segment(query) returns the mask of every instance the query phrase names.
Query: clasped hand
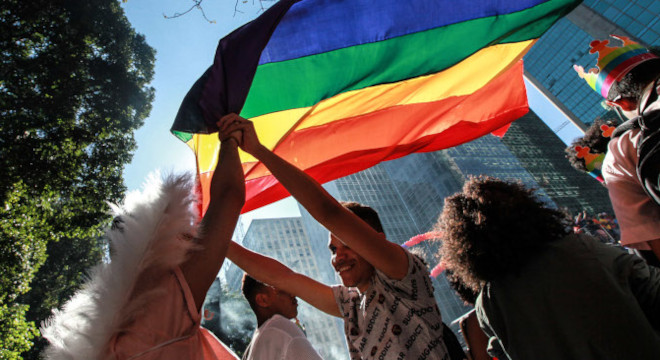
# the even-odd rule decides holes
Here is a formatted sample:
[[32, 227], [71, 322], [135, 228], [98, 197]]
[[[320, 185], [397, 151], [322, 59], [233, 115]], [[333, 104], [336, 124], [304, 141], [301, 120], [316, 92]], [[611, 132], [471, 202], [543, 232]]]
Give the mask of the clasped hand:
[[232, 113], [222, 117], [216, 124], [219, 130], [219, 138], [222, 143], [230, 139], [234, 139], [242, 150], [252, 155], [261, 145], [260, 143], [252, 122], [234, 113]]

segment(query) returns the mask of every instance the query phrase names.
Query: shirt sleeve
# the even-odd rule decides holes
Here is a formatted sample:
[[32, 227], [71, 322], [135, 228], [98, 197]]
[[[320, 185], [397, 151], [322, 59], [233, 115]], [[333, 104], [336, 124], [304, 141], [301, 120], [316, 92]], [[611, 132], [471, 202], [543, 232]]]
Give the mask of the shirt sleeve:
[[342, 285], [333, 285], [332, 288], [333, 294], [341, 315], [344, 319], [350, 317], [352, 311], [353, 313], [356, 307], [355, 304], [358, 300], [359, 296], [358, 292], [353, 288], [349, 288]]
[[419, 256], [411, 254], [406, 248], [404, 250], [408, 258], [408, 270], [406, 276], [400, 280], [392, 279], [388, 277], [380, 271], [376, 269], [376, 279], [382, 283], [384, 287], [390, 290], [403, 298], [415, 301], [419, 301], [422, 299], [431, 299], [434, 305], [435, 300], [429, 271], [427, 265]]
[[608, 190], [610, 199], [621, 230], [621, 244], [630, 246], [645, 250], [651, 249], [644, 242], [660, 239], [660, 207], [653, 203], [645, 192], [636, 175], [636, 162], [637, 156], [635, 146], [638, 136], [638, 131], [628, 131], [621, 136], [610, 141], [608, 151], [603, 164], [603, 174]]

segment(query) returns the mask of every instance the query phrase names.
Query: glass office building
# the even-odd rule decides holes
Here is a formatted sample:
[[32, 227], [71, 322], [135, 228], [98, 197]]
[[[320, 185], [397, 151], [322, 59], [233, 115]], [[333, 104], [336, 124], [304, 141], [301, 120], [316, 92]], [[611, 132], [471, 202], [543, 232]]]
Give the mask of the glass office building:
[[502, 141], [521, 163], [547, 195], [558, 207], [567, 209], [572, 215], [584, 210], [593, 215], [602, 212], [613, 213], [607, 189], [590, 176], [573, 168], [565, 157], [564, 144], [532, 110], [528, 114], [517, 120], [512, 124]]
[[526, 76], [534, 83], [575, 121], [590, 124], [598, 117], [604, 116], [607, 111], [601, 104], [603, 99], [579, 78], [572, 67], [575, 63], [587, 69], [596, 66], [596, 54], [589, 54], [589, 43], [594, 39], [606, 39], [610, 33], [627, 36], [646, 46], [660, 46], [660, 2], [652, 0], [586, 0], [567, 16], [556, 23], [547, 33], [543, 35], [525, 57]]

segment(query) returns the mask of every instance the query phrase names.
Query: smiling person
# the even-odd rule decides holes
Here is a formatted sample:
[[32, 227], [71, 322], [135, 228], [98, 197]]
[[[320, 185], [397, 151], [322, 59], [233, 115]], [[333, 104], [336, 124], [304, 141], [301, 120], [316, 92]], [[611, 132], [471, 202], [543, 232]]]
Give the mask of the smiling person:
[[291, 319], [297, 318], [297, 299], [286, 292], [260, 282], [247, 274], [244, 274], [242, 285], [242, 292], [257, 317], [258, 326], [248, 347], [243, 356], [243, 360], [270, 359], [295, 360], [304, 359], [322, 359], [307, 339], [305, 333]]
[[344, 329], [352, 359], [372, 358], [403, 359], [449, 359], [443, 339], [443, 326], [440, 312], [435, 301], [428, 270], [423, 261], [400, 246], [387, 240], [376, 212], [369, 207], [356, 203], [340, 203], [324, 190], [319, 183], [263, 146], [259, 141], [252, 123], [236, 115], [226, 118], [220, 125], [220, 132], [228, 134], [238, 130], [242, 131], [241, 148], [262, 162], [280, 182], [312, 216], [331, 232], [328, 246], [331, 253], [331, 263], [342, 280], [342, 285], [327, 286], [304, 275], [293, 271], [276, 260], [248, 250], [233, 242], [228, 251], [228, 258], [256, 279], [302, 299], [322, 311], [344, 319]]

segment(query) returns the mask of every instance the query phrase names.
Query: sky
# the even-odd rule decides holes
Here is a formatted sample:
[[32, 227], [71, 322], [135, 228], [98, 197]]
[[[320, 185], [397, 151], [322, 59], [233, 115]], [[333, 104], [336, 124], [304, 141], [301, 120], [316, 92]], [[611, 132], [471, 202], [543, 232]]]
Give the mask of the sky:
[[[258, 16], [260, 9], [258, 0], [203, 0], [202, 5], [204, 13], [213, 23], [208, 22], [199, 10], [195, 9], [182, 16], [168, 19], [164, 15], [171, 16], [189, 9], [194, 1], [174, 0], [129, 0], [122, 4], [127, 17], [137, 32], [145, 35], [147, 43], [156, 50], [155, 75], [151, 85], [157, 90], [152, 110], [144, 125], [135, 134], [138, 147], [131, 163], [126, 166], [124, 173], [125, 183], [129, 191], [140, 189], [148, 174], [157, 171], [164, 173], [196, 170], [193, 152], [182, 142], [173, 136], [169, 130], [183, 98], [193, 84], [212, 63], [218, 41], [236, 28]], [[580, 130], [574, 125], [539, 92], [527, 82], [528, 99], [530, 106], [549, 127], [554, 130], [564, 142], [569, 143], [581, 134]], [[241, 219], [246, 230], [252, 218], [265, 218], [299, 216], [297, 202], [288, 198], [243, 215]]]
[[[145, 35], [147, 43], [156, 50], [155, 75], [151, 84], [156, 90], [156, 96], [150, 116], [145, 120], [145, 124], [135, 134], [138, 147], [131, 163], [126, 166], [123, 177], [128, 190], [139, 190], [149, 174], [156, 171], [163, 173], [187, 171], [195, 171], [194, 153], [182, 142], [173, 136], [169, 131], [182, 100], [192, 85], [212, 63], [218, 41], [233, 30], [258, 16], [260, 7], [251, 0], [205, 0], [201, 5], [208, 19], [216, 23], [209, 23], [197, 9], [177, 18], [167, 19], [163, 15], [172, 16], [178, 12], [183, 12], [190, 8], [192, 1], [176, 0], [130, 0], [122, 4], [127, 17], [137, 32]], [[253, 217], [264, 218], [299, 216], [297, 203], [289, 198], [251, 212], [242, 216], [242, 221], [246, 229]]]

